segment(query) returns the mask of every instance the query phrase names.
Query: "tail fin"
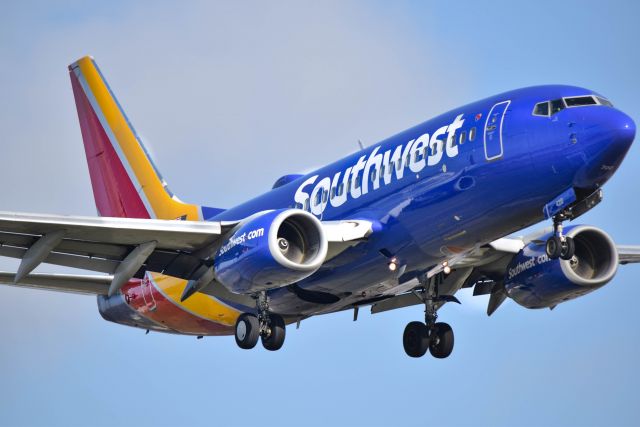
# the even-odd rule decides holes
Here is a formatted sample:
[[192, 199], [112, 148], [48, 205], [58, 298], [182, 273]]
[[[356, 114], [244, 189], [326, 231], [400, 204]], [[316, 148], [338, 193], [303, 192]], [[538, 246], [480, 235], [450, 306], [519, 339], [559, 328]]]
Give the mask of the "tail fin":
[[142, 218], [197, 220], [207, 219], [223, 210], [182, 203], [170, 192], [135, 131], [93, 59], [89, 57], [84, 57], [69, 66], [70, 76], [76, 105], [97, 209], [100, 216]]

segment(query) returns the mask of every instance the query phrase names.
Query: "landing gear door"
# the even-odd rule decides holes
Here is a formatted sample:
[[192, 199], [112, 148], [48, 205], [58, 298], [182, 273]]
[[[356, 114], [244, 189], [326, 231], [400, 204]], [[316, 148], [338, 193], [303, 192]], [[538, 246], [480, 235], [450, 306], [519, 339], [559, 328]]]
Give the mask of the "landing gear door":
[[484, 131], [484, 148], [486, 160], [490, 161], [500, 159], [503, 155], [502, 128], [505, 114], [510, 103], [510, 100], [495, 104], [491, 109], [488, 115]]

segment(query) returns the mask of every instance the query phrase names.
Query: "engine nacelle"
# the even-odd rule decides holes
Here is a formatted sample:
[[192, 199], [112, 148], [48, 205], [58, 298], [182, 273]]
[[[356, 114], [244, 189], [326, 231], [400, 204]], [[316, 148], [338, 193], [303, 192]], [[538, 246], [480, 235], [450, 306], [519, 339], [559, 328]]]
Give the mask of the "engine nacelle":
[[603, 231], [592, 226], [578, 225], [565, 228], [565, 235], [573, 238], [575, 245], [575, 257], [571, 260], [549, 259], [545, 250], [545, 242], [552, 235], [550, 233], [528, 244], [521, 252], [517, 254], [508, 266], [505, 278], [505, 288], [507, 295], [519, 304], [528, 308], [539, 308], [552, 307], [563, 302], [586, 294], [606, 284], [615, 276], [618, 266], [618, 253], [614, 241]]
[[326, 257], [328, 245], [322, 225], [318, 219], [308, 212], [296, 209], [271, 211], [250, 219], [239, 226], [220, 248], [217, 253], [214, 266], [217, 280], [232, 292], [245, 294], [277, 288], [295, 283], [309, 276], [319, 269]]

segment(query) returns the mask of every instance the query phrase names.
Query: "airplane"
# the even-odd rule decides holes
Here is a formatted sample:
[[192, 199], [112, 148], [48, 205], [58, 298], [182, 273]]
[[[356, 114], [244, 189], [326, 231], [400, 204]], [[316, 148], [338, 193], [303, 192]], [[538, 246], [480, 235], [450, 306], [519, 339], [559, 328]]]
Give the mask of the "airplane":
[[[92, 57], [83, 57], [68, 67], [98, 217], [69, 216], [0, 212], [0, 255], [21, 259], [17, 272], [0, 272], [0, 282], [6, 285], [96, 295], [100, 316], [109, 321], [150, 331], [197, 336], [233, 335], [240, 349], [253, 349], [259, 340], [267, 351], [282, 348], [287, 327], [314, 316], [352, 309], [356, 321], [359, 308], [369, 307], [372, 314], [413, 306], [424, 307], [424, 320], [410, 322], [403, 332], [403, 348], [408, 356], [446, 358], [453, 352], [454, 336], [451, 326], [438, 320], [438, 311], [445, 303], [460, 303], [455, 295], [460, 289], [473, 287], [473, 295], [490, 295], [486, 314], [492, 315], [507, 298], [528, 309], [552, 308], [602, 287], [615, 277], [619, 265], [640, 262], [640, 246], [617, 245], [600, 227], [570, 223], [602, 201], [604, 184], [614, 175], [631, 146], [636, 130], [634, 121], [603, 96], [589, 89], [562, 85], [533, 86], [506, 92], [451, 110], [309, 173], [283, 175], [266, 193], [229, 209], [185, 203], [172, 193]], [[97, 274], [49, 274], [32, 272], [43, 263], [85, 270]], [[548, 222], [538, 231], [521, 237], [513, 234], [540, 222]]]

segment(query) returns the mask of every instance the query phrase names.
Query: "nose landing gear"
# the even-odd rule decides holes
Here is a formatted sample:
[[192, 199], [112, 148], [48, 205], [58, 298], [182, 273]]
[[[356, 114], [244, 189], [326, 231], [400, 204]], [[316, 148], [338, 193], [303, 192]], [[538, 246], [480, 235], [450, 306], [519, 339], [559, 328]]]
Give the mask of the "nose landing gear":
[[454, 336], [452, 328], [446, 323], [442, 322], [436, 322], [437, 318], [437, 311], [436, 304], [440, 301], [452, 301], [459, 302], [454, 297], [448, 296], [438, 297], [438, 282], [442, 277], [440, 274], [428, 279], [424, 275], [420, 280], [424, 287], [425, 319], [424, 323], [416, 321], [409, 323], [405, 328], [403, 336], [403, 344], [405, 352], [408, 356], [416, 358], [424, 356], [428, 350], [434, 358], [447, 358], [452, 352], [454, 344]]
[[258, 312], [257, 316], [250, 313], [244, 313], [239, 316], [236, 322], [235, 329], [235, 339], [238, 346], [243, 349], [250, 349], [254, 348], [260, 338], [265, 349], [271, 351], [275, 351], [280, 349], [284, 343], [286, 331], [285, 321], [282, 316], [269, 312], [269, 304], [266, 292], [260, 292], [256, 298], [256, 303]]
[[572, 238], [563, 235], [563, 231], [562, 222], [566, 219], [561, 213], [553, 217], [554, 227], [554, 234], [547, 240], [545, 248], [547, 256], [552, 260], [560, 258], [564, 260], [571, 260], [575, 253], [575, 244]]
[[552, 236], [546, 241], [546, 254], [551, 259], [557, 259], [570, 260], [574, 257], [575, 251], [575, 245], [572, 238], [563, 235], [562, 230], [562, 225], [563, 221], [575, 219], [595, 207], [603, 198], [603, 193], [601, 189], [597, 189], [591, 193], [587, 193], [586, 190], [575, 189], [570, 189], [556, 198], [545, 206], [544, 210], [546, 218], [552, 218], [554, 231]]

